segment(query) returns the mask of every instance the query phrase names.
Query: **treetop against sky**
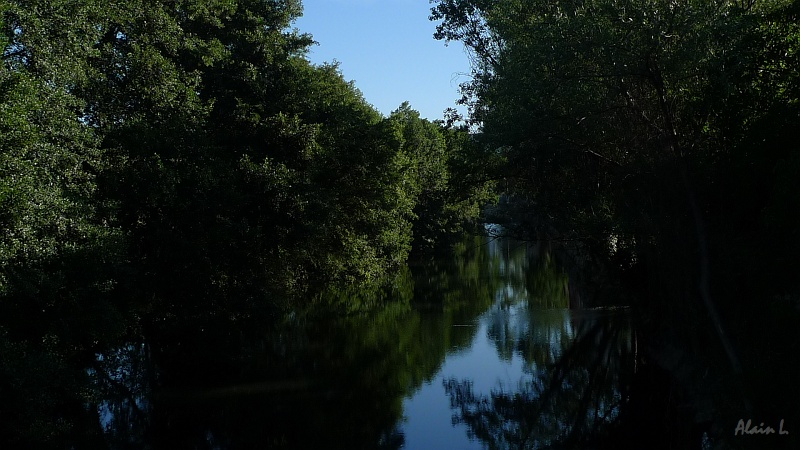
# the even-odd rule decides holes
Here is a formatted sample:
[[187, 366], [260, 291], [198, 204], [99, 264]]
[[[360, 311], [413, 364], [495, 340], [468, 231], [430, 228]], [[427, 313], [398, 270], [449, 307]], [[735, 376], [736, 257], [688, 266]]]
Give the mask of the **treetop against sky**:
[[441, 119], [446, 108], [455, 107], [455, 102], [459, 98], [458, 85], [468, 79], [469, 63], [461, 43], [455, 42], [448, 46], [433, 38], [436, 24], [429, 20], [431, 4], [424, 0], [307, 0], [303, 2], [304, 13], [294, 24], [302, 33], [310, 33], [318, 44], [311, 48], [307, 58], [317, 64], [338, 61], [344, 77], [355, 82], [356, 86], [377, 109], [387, 116], [404, 101], [409, 101], [412, 107], [420, 112], [421, 116], [430, 120]]

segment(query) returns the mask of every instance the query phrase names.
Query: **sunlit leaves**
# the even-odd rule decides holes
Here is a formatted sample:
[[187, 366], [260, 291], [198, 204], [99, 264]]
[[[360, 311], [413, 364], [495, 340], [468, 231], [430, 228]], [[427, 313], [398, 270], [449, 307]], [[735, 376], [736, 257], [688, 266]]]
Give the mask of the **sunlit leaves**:
[[33, 262], [28, 244], [35, 242], [41, 254], [56, 261], [61, 257], [60, 246], [99, 248], [85, 240], [112, 229], [127, 238], [126, 273], [140, 296], [171, 311], [224, 298], [244, 302], [264, 301], [262, 297], [289, 298], [326, 283], [369, 284], [392, 272], [407, 258], [415, 231], [427, 243], [440, 233], [457, 231], [463, 221], [477, 216], [488, 191], [480, 181], [456, 185], [452, 174], [467, 175], [467, 146], [458, 132], [424, 121], [406, 105], [386, 119], [367, 103], [353, 84], [345, 81], [335, 65], [314, 66], [302, 57], [312, 38], [287, 29], [302, 10], [298, 1], [214, 0], [180, 1], [140, 0], [104, 3], [88, 2], [8, 2], [3, 9], [4, 60], [2, 117], [3, 183], [0, 200], [7, 208], [1, 219], [10, 231], [2, 249], [7, 259], [19, 254]]

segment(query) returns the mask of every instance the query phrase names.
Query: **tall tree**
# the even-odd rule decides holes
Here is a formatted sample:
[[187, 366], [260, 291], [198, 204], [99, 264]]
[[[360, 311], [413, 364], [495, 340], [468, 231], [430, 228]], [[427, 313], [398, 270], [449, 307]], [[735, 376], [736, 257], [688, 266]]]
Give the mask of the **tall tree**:
[[7, 323], [36, 328], [40, 332], [68, 310], [85, 310], [98, 307], [101, 298], [113, 287], [115, 263], [120, 257], [121, 231], [103, 223], [98, 211], [101, 206], [97, 200], [97, 174], [102, 164], [98, 135], [86, 126], [79, 111], [86, 105], [73, 91], [86, 81], [86, 61], [81, 52], [87, 44], [87, 28], [65, 26], [76, 17], [84, 18], [91, 13], [90, 8], [45, 2], [31, 4], [24, 8], [16, 2], [4, 2], [0, 11], [1, 37], [4, 50], [0, 70], [0, 191], [2, 234], [0, 238], [0, 295], [5, 299], [1, 306], [6, 316], [25, 320], [11, 320]]
[[[771, 149], [755, 142], [762, 116], [783, 115], [778, 136], [796, 135], [797, 112], [794, 85], [798, 75], [789, 62], [797, 57], [792, 43], [798, 31], [790, 25], [796, 5], [786, 2], [673, 2], [663, 1], [641, 2], [608, 0], [535, 2], [531, 1], [487, 2], [479, 0], [436, 0], [431, 18], [439, 21], [436, 38], [464, 41], [475, 59], [473, 79], [463, 87], [474, 124], [481, 127], [488, 142], [506, 155], [509, 192], [533, 214], [539, 233], [555, 235], [595, 239], [612, 252], [629, 247], [643, 259], [656, 246], [653, 277], [678, 276], [685, 283], [661, 283], [671, 297], [696, 292], [726, 344], [710, 293], [712, 247], [710, 226], [751, 234], [754, 230], [745, 223], [720, 225], [729, 217], [710, 214], [719, 203], [737, 202], [736, 197], [715, 187], [722, 180], [730, 180], [730, 172], [757, 161], [758, 170], [772, 171], [787, 148]], [[748, 196], [748, 203], [758, 216], [764, 204]], [[763, 192], [763, 171], [752, 186]], [[688, 257], [697, 262], [689, 266], [678, 263]], [[733, 367], [738, 367], [729, 346]]]

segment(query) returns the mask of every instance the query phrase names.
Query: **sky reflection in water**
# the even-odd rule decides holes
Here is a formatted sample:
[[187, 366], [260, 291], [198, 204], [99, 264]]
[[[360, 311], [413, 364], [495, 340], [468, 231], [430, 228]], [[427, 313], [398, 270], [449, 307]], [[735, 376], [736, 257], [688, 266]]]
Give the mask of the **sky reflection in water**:
[[[464, 421], [458, 419], [458, 408], [447, 389], [448, 383], [460, 383], [471, 388], [472, 394], [487, 401], [495, 393], [522, 393], [526, 397], [538, 395], [529, 389], [547, 376], [541, 373], [550, 369], [550, 365], [559, 359], [575, 337], [574, 323], [578, 323], [567, 308], [545, 309], [537, 305], [537, 295], [529, 296], [527, 279], [530, 256], [526, 247], [504, 241], [492, 241], [489, 245], [494, 262], [499, 264], [499, 274], [504, 280], [496, 290], [494, 304], [472, 323], [452, 325], [477, 327], [477, 331], [468, 347], [449, 352], [440, 370], [432, 381], [426, 383], [403, 402], [404, 418], [400, 426], [405, 438], [405, 449], [476, 449], [485, 448], [486, 443], [476, 438]], [[527, 362], [525, 351], [538, 348], [543, 350], [537, 359], [535, 352], [528, 352]]]

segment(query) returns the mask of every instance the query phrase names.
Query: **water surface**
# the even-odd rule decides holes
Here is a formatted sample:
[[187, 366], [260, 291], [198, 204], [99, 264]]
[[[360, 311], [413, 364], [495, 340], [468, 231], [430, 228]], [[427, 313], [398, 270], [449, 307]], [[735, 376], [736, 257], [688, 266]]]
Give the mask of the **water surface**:
[[[354, 308], [345, 314], [325, 314], [299, 311], [280, 320], [265, 317], [182, 319], [144, 332], [140, 339], [95, 354], [82, 370], [55, 387], [42, 388], [35, 402], [9, 403], [26, 423], [8, 432], [18, 434], [16, 442], [38, 441], [40, 448], [349, 448], [462, 449], [499, 448], [618, 448], [626, 442], [651, 443], [658, 448], [726, 448], [718, 436], [731, 435], [740, 403], [733, 390], [722, 391], [711, 366], [690, 361], [685, 350], [646, 348], [633, 312], [627, 307], [588, 308], [575, 298], [579, 289], [549, 251], [535, 244], [475, 236], [458, 245], [455, 255], [413, 265], [366, 308]], [[341, 306], [358, 293], [332, 292], [328, 303]], [[36, 361], [29, 359], [10, 363], [36, 368]], [[31, 386], [41, 377], [30, 371]], [[727, 406], [732, 417], [722, 417]], [[7, 424], [21, 423], [12, 416]], [[715, 428], [717, 422], [731, 428]]]

